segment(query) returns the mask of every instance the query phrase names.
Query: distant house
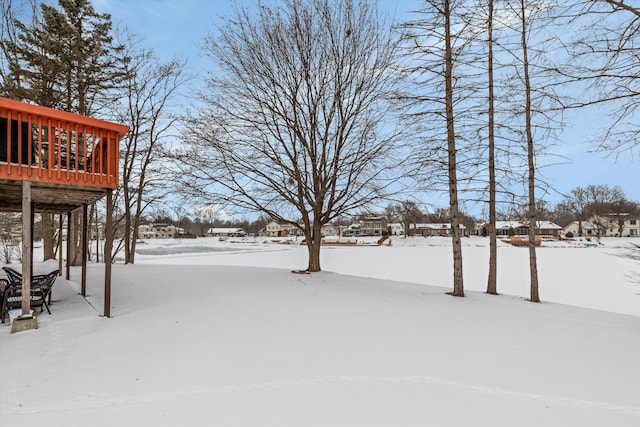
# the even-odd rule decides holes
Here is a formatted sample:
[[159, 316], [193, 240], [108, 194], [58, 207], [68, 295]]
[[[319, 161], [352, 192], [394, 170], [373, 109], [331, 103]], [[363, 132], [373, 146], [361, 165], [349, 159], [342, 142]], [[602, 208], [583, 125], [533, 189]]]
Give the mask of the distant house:
[[265, 236], [270, 237], [285, 237], [289, 235], [289, 231], [291, 226], [288, 224], [283, 223], [279, 223], [275, 221], [271, 221], [266, 225], [265, 230]]
[[208, 236], [217, 237], [243, 237], [247, 234], [244, 229], [240, 228], [209, 228], [206, 233]]
[[528, 226], [519, 221], [496, 221], [496, 236], [523, 235], [527, 235], [529, 231]]
[[275, 221], [270, 221], [266, 226], [264, 230], [264, 235], [267, 237], [278, 237], [299, 236], [303, 235], [302, 231], [294, 225], [287, 223], [279, 223]]
[[367, 217], [363, 217], [358, 223], [351, 224], [344, 230], [343, 235], [346, 236], [376, 236], [380, 237], [388, 234], [388, 219], [384, 216], [371, 216]]
[[176, 227], [171, 224], [157, 223], [152, 224], [148, 224], [139, 226], [138, 234], [139, 238], [143, 239], [166, 238], [172, 238], [177, 237], [182, 234], [184, 234], [184, 229]]
[[[287, 223], [279, 223], [275, 221], [271, 221], [266, 226], [262, 233], [265, 237], [294, 237], [303, 236], [304, 234], [302, 225], [297, 226]], [[322, 236], [337, 236], [339, 232], [338, 228], [334, 225], [329, 223], [322, 226], [321, 230]]]
[[343, 235], [346, 236], [360, 236], [361, 234], [360, 225], [359, 223], [355, 223], [346, 227], [343, 231]]
[[338, 236], [339, 232], [338, 228], [334, 225], [330, 223], [323, 225], [321, 231], [323, 236]]
[[[421, 224], [409, 224], [409, 236], [422, 236], [426, 237], [431, 236], [451, 236], [451, 225], [448, 223], [423, 223]], [[468, 231], [464, 225], [460, 223], [461, 236], [468, 236]]]
[[536, 221], [536, 235], [549, 236], [555, 238], [559, 238], [560, 232], [564, 229], [556, 224], [552, 222], [548, 221]]
[[388, 234], [388, 219], [384, 216], [370, 216], [368, 217], [364, 217], [360, 222], [360, 236], [382, 236]]
[[[529, 226], [527, 222], [515, 221], [496, 221], [496, 235], [505, 237], [512, 235], [520, 236], [529, 234]], [[558, 225], [549, 221], [536, 221], [536, 235], [547, 236], [549, 237], [558, 238], [560, 233], [563, 229]], [[485, 223], [480, 226], [480, 233], [483, 235], [488, 235], [488, 223]]]
[[389, 234], [393, 236], [398, 236], [406, 234], [404, 228], [403, 224], [399, 223], [389, 223], [388, 226]]
[[607, 214], [599, 216], [594, 216], [588, 219], [593, 223], [599, 235], [603, 237], [636, 237], [640, 236], [640, 219], [637, 217], [627, 213], [622, 213], [618, 214]]
[[589, 221], [573, 221], [564, 227], [563, 228], [563, 232], [566, 236], [570, 233], [575, 237], [586, 237], [597, 236], [597, 228], [594, 224]]

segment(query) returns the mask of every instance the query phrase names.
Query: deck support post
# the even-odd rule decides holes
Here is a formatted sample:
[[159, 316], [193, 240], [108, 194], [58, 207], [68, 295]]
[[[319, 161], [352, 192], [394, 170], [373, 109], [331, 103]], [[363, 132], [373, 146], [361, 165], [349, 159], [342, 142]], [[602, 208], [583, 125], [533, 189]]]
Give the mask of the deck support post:
[[87, 266], [87, 245], [88, 223], [88, 205], [85, 203], [82, 208], [82, 254], [81, 263], [82, 267], [81, 290], [82, 297], [86, 297], [86, 289], [87, 285], [86, 281], [87, 276], [86, 272]]
[[63, 244], [62, 236], [63, 232], [63, 215], [59, 214], [58, 247], [58, 255], [59, 261], [58, 259], [59, 269], [58, 267], [59, 272], [59, 276], [62, 276], [63, 268], [63, 262], [62, 264], [63, 257], [62, 252], [63, 254], [63, 248], [62, 250]]
[[22, 296], [22, 315], [27, 316], [31, 315], [30, 304], [30, 292], [32, 269], [32, 240], [33, 206], [31, 200], [31, 182], [25, 179], [22, 183]]
[[66, 280], [70, 280], [71, 253], [71, 246], [73, 229], [72, 228], [72, 212], [67, 212], [67, 234], [66, 255], [67, 259], [66, 266]]
[[34, 204], [32, 203], [31, 186], [31, 182], [23, 179], [22, 184], [22, 294], [21, 315], [12, 320], [11, 333], [34, 329], [37, 329], [37, 318], [31, 314], [30, 303], [30, 291], [33, 265], [33, 234]]
[[110, 317], [111, 296], [111, 280], [112, 258], [113, 228], [113, 224], [112, 217], [113, 213], [112, 198], [112, 189], [108, 189], [106, 195], [106, 212], [105, 235], [104, 257], [105, 267], [105, 278], [104, 301], [104, 316], [108, 318]]

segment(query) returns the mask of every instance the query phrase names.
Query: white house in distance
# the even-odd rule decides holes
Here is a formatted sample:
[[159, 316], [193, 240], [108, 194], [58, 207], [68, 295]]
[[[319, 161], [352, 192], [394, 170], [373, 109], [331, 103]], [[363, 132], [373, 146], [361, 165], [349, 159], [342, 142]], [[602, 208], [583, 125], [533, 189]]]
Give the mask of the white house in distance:
[[207, 230], [206, 235], [214, 237], [243, 237], [247, 234], [244, 229], [240, 228], [226, 227], [220, 228], [211, 228]]
[[[529, 231], [529, 226], [527, 222], [515, 221], [496, 221], [496, 234], [497, 236], [522, 235], [528, 235]], [[558, 238], [560, 233], [564, 229], [553, 222], [540, 220], [536, 222], [536, 235]], [[489, 233], [487, 229], [488, 223], [483, 223], [478, 229], [480, 230], [480, 234], [485, 235]]]
[[360, 219], [359, 223], [355, 223], [348, 226], [344, 233], [345, 236], [372, 236], [381, 237], [388, 233], [388, 219], [384, 216], [367, 216]]
[[589, 217], [589, 221], [593, 223], [601, 236], [606, 237], [636, 237], [640, 236], [640, 219], [637, 217], [624, 212], [619, 214], [614, 214]]
[[291, 224], [287, 223], [279, 223], [275, 221], [270, 221], [266, 226], [264, 230], [264, 235], [267, 237], [281, 237], [298, 236], [302, 236], [303, 232], [297, 227]]
[[[303, 236], [303, 233], [301, 229], [293, 225], [286, 223], [279, 223], [275, 221], [271, 221], [266, 226], [264, 230], [264, 236], [269, 237], [280, 237]], [[322, 226], [321, 232], [323, 237], [328, 236], [337, 236], [339, 233], [339, 229], [334, 225], [329, 223]]]
[[275, 221], [271, 221], [266, 225], [265, 230], [265, 236], [270, 237], [285, 237], [289, 235], [289, 231], [291, 227], [289, 224], [279, 223]]
[[582, 222], [582, 235], [579, 231], [579, 221], [574, 221], [564, 228], [565, 235], [569, 233], [576, 237], [588, 237], [592, 236], [597, 237], [640, 237], [640, 218], [636, 217], [632, 215], [623, 213], [624, 214], [593, 216]]
[[611, 217], [607, 218], [609, 226], [603, 229], [603, 236], [626, 237], [636, 237], [640, 236], [640, 218], [626, 214], [626, 216], [617, 218], [615, 217]]
[[[422, 236], [426, 237], [431, 236], [451, 236], [451, 225], [448, 223], [424, 223], [422, 224], [409, 224], [409, 228], [408, 233], [409, 236]], [[468, 236], [468, 232], [466, 228], [463, 224], [460, 224], [460, 230], [462, 236]]]
[[405, 232], [403, 224], [399, 223], [389, 223], [388, 225], [389, 233], [390, 235], [395, 236], [400, 236], [405, 234]]
[[140, 239], [167, 238], [173, 238], [179, 236], [180, 234], [184, 234], [184, 229], [173, 226], [175, 225], [160, 223], [156, 223], [152, 224], [140, 225], [138, 233]]
[[[592, 222], [588, 221], [581, 221], [573, 221], [564, 227], [563, 226], [563, 231], [565, 236], [572, 236], [576, 237], [581, 236], [589, 237], [593, 236], [597, 236], [597, 228]], [[580, 228], [582, 228], [582, 232], [580, 232]]]
[[514, 235], [528, 235], [528, 227], [519, 221], [496, 221], [496, 236], [509, 236], [512, 230]]

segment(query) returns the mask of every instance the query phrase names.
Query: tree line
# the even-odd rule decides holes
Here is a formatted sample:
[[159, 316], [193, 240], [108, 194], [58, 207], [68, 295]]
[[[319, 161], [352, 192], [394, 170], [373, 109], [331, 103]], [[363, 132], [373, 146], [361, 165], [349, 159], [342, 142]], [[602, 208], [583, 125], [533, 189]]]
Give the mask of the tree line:
[[[185, 202], [219, 206], [237, 215], [254, 211], [302, 230], [309, 254], [306, 272], [320, 271], [320, 227], [339, 218], [387, 203], [400, 203], [400, 195], [419, 200], [439, 191], [448, 195], [447, 217], [452, 229], [453, 262], [452, 295], [464, 296], [460, 227], [466, 202], [484, 203], [488, 208], [490, 247], [487, 293], [497, 294], [497, 249], [495, 223], [501, 212], [517, 209], [530, 224], [541, 219], [541, 202], [554, 188], [545, 178], [544, 169], [558, 160], [554, 150], [567, 112], [598, 108], [604, 125], [588, 144], [619, 156], [638, 153], [637, 103], [640, 98], [638, 51], [640, 8], [619, 0], [421, 0], [411, 18], [402, 21], [385, 16], [373, 2], [349, 0], [290, 0], [239, 8], [202, 41], [203, 54], [212, 60], [212, 70], [195, 89], [190, 109], [181, 108], [179, 90], [189, 82], [185, 60], [160, 61], [134, 34], [112, 27], [110, 15], [97, 13], [89, 0], [59, 0], [57, 7], [34, 0], [16, 5], [9, 0], [2, 6], [1, 96], [110, 119], [130, 126], [121, 151], [122, 184], [114, 200], [123, 222], [125, 262], [134, 262], [138, 228], [145, 213], [171, 196]], [[534, 227], [529, 228], [530, 301], [539, 301]], [[581, 198], [576, 190], [560, 208], [585, 216], [599, 201]]]

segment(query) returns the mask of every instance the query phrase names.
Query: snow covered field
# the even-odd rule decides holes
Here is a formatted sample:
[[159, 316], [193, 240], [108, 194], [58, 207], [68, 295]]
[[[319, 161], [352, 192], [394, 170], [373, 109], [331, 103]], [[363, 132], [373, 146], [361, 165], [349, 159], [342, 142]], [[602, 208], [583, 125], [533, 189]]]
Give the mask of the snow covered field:
[[451, 287], [451, 248], [449, 238], [394, 238], [390, 247], [323, 247], [321, 274], [295, 275], [289, 270], [307, 267], [305, 247], [253, 241], [234, 242], [212, 239], [148, 241], [139, 246], [136, 265], [114, 265], [111, 320], [98, 316], [102, 309], [103, 267], [89, 265], [89, 297], [79, 297], [80, 270], [73, 268], [71, 282], [59, 278], [54, 286], [53, 314], [39, 316], [39, 330], [10, 335], [8, 326], [0, 326], [0, 426], [143, 426], [640, 426], [640, 262], [628, 257], [632, 243], [640, 244], [639, 239], [605, 239], [600, 247], [586, 247], [584, 242], [545, 242], [538, 252], [541, 304], [528, 303], [528, 250], [500, 244], [498, 296], [485, 295], [488, 255], [487, 238], [464, 238], [465, 299], [446, 296]]

